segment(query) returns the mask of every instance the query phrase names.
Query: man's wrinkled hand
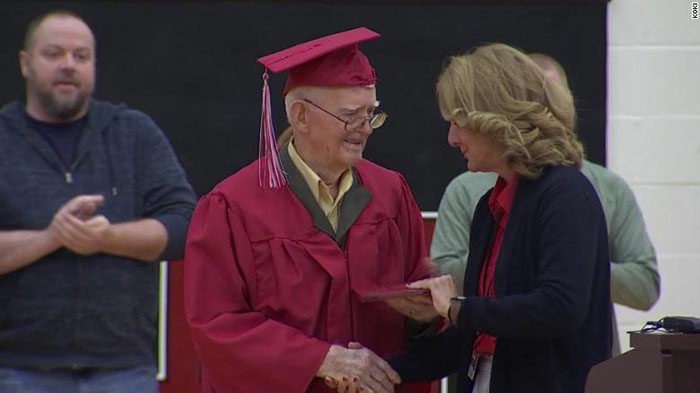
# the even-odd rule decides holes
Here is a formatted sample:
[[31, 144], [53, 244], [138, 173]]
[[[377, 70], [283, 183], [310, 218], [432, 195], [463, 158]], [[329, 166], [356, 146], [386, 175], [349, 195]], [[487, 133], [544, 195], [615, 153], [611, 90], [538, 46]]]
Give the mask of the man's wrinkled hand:
[[374, 393], [393, 393], [395, 384], [400, 384], [400, 377], [385, 361], [368, 349], [357, 343], [350, 343], [348, 348], [336, 345], [331, 346], [316, 376], [323, 378], [329, 386], [336, 388], [342, 393], [353, 393], [357, 392]]

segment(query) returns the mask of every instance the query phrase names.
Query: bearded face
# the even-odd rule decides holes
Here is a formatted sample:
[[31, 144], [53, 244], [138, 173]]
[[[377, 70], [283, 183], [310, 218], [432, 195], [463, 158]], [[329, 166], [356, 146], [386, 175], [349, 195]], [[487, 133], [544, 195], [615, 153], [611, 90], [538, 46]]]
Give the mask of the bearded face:
[[27, 88], [27, 109], [30, 115], [40, 120], [51, 122], [61, 122], [74, 120], [85, 113], [89, 99], [94, 89], [95, 66], [94, 41], [89, 28], [80, 20], [67, 16], [54, 16], [46, 19], [36, 30], [33, 43], [30, 48], [20, 53], [20, 61]]
[[27, 86], [28, 94], [33, 95], [44, 112], [50, 116], [63, 121], [69, 121], [77, 117], [87, 105], [87, 102], [92, 93], [92, 87], [82, 83], [72, 70], [63, 70], [58, 73], [57, 77], [52, 80], [43, 82], [36, 77], [36, 72], [32, 78], [27, 78]]

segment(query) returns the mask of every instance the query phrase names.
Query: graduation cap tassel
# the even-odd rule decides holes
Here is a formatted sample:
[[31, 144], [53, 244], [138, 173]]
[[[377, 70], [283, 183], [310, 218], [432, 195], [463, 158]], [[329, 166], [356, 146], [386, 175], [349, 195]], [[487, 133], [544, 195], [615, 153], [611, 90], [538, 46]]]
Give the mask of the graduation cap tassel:
[[268, 75], [266, 70], [263, 77], [262, 105], [260, 131], [258, 168], [259, 172], [259, 184], [261, 188], [278, 188], [287, 184], [286, 178], [278, 152], [274, 128], [272, 121], [271, 114], [270, 92], [268, 84]]

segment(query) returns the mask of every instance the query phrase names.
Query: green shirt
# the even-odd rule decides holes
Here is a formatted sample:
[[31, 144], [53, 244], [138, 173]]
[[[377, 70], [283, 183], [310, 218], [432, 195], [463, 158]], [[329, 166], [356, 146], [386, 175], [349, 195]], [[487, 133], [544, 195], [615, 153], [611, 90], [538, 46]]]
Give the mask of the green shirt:
[[[607, 224], [611, 265], [611, 301], [636, 309], [649, 310], [659, 297], [660, 282], [655, 251], [647, 233], [641, 211], [629, 186], [621, 177], [603, 167], [585, 160], [581, 171], [592, 183], [600, 198]], [[440, 203], [439, 212], [431, 247], [431, 256], [444, 274], [452, 274], [457, 280], [460, 289], [463, 285], [463, 278], [467, 259], [471, 221], [477, 203], [483, 194], [493, 187], [498, 176], [494, 173], [483, 173], [465, 172], [454, 179], [447, 187]], [[615, 319], [613, 314], [614, 343], [613, 352], [620, 353]]]

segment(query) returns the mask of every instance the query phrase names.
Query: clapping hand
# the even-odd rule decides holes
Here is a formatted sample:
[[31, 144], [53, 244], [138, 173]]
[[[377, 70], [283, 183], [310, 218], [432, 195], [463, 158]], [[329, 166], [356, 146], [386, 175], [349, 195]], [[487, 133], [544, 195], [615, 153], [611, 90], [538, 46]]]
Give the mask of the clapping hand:
[[85, 255], [93, 254], [101, 251], [106, 237], [110, 228], [110, 222], [106, 217], [99, 215], [94, 215], [99, 205], [103, 203], [104, 197], [100, 195], [80, 195], [70, 200], [60, 207], [54, 216], [48, 228], [51, 233], [62, 245], [78, 254]]

